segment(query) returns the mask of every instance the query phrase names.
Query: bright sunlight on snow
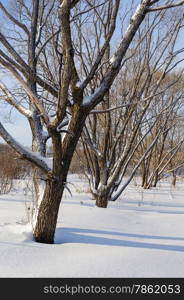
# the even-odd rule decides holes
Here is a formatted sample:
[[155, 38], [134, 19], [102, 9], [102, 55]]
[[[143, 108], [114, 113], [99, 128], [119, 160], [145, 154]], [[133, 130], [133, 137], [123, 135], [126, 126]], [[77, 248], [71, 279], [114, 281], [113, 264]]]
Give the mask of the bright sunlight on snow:
[[162, 182], [159, 187], [148, 190], [144, 190], [132, 183], [128, 187], [120, 199], [113, 203], [109, 203], [108, 209], [97, 208], [87, 192], [87, 183], [76, 175], [70, 175], [72, 198], [66, 189], [60, 210], [55, 238], [55, 244], [51, 245], [35, 243], [32, 238], [31, 225], [25, 223], [28, 219], [26, 211], [29, 207], [30, 196], [26, 189], [26, 184], [22, 181], [17, 182], [17, 188], [9, 194], [0, 196], [0, 277], [133, 277], [184, 277], [184, 229], [183, 225], [184, 213], [184, 206], [183, 197], [184, 185], [183, 181], [178, 181], [174, 189], [169, 182]]

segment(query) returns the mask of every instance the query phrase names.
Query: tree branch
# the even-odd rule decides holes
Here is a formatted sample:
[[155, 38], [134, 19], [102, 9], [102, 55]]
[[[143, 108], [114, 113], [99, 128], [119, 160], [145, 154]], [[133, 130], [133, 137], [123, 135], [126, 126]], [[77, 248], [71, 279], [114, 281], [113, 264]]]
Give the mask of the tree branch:
[[61, 30], [59, 28], [57, 31], [50, 36], [48, 38], [41, 47], [38, 51], [36, 55], [37, 59], [41, 53], [49, 41], [59, 33], [60, 33]]
[[66, 111], [67, 104], [68, 98], [68, 94], [70, 86], [72, 91], [73, 97], [75, 100], [79, 101], [79, 99], [75, 99], [75, 93], [77, 89], [76, 84], [79, 78], [76, 69], [74, 61], [74, 52], [71, 35], [70, 18], [70, 12], [71, 6], [70, 1], [64, 0], [62, 0], [59, 9], [59, 14], [61, 26], [61, 31], [63, 46], [63, 65], [64, 65], [62, 74], [61, 78], [57, 109], [56, 118], [53, 122], [52, 125], [57, 127], [62, 121], [65, 115]]
[[21, 145], [9, 134], [1, 123], [0, 121], [0, 134], [3, 139], [24, 159], [32, 163], [48, 175], [51, 173], [51, 170], [47, 164], [42, 158], [37, 156], [33, 153], [29, 151], [26, 149]]
[[3, 5], [1, 1], [0, 4], [0, 8], [11, 21], [19, 27], [29, 36], [29, 32], [28, 29], [25, 24], [22, 23], [13, 17], [6, 9]]
[[28, 118], [32, 117], [32, 112], [29, 110], [24, 108], [21, 104], [17, 102], [15, 98], [5, 85], [1, 82], [0, 83], [0, 90], [2, 90], [5, 95], [5, 98], [4, 96], [0, 96], [0, 100], [1, 98], [5, 101], [14, 107], [22, 114], [26, 117]]
[[[15, 50], [7, 40], [4, 35], [0, 32], [0, 41], [3, 45], [13, 57], [16, 61], [16, 67], [18, 67], [18, 68], [27, 79], [30, 77], [30, 73], [31, 74], [39, 85], [44, 88], [49, 92], [55, 97], [58, 97], [58, 91], [55, 89], [36, 74], [34, 73], [33, 72], [29, 66]], [[3, 56], [2, 54], [2, 50], [0, 50], [1, 51], [1, 55], [7, 59], [10, 64], [12, 60], [13, 59], [9, 58], [3, 51]], [[15, 61], [14, 64], [15, 66]], [[18, 66], [19, 63], [19, 68]]]
[[42, 116], [44, 120], [46, 125], [50, 124], [49, 123], [49, 119], [47, 114], [41, 102], [37, 97], [37, 96], [33, 94], [32, 90], [29, 88], [27, 84], [18, 72], [12, 66], [12, 65], [5, 61], [0, 57], [0, 64], [4, 65], [14, 76], [20, 83], [29, 97], [30, 97], [31, 103], [35, 105]]
[[106, 1], [96, 6], [93, 6], [88, 9], [85, 11], [83, 11], [73, 16], [73, 19], [72, 17], [71, 22], [73, 21], [78, 17], [91, 11], [92, 10], [96, 9], [96, 8], [100, 7], [108, 2], [110, 0], [106, 0]]
[[149, 8], [145, 11], [150, 12], [157, 11], [166, 9], [180, 6], [184, 4], [184, 1], [182, 0], [183, 1], [179, 1], [175, 3], [161, 6], [150, 8]]
[[71, 8], [75, 7], [80, 0], [73, 0], [72, 2], [71, 0], [70, 8]]
[[111, 21], [110, 26], [109, 32], [106, 38], [105, 42], [103, 46], [98, 54], [97, 58], [92, 67], [88, 76], [84, 81], [81, 86], [81, 89], [84, 89], [93, 78], [100, 64], [105, 53], [107, 48], [108, 48], [109, 44], [114, 32], [116, 27], [116, 23], [117, 15], [119, 8], [120, 4], [120, 0], [117, 0], [116, 3], [116, 4], [112, 13]]
[[88, 103], [87, 106], [93, 108], [100, 102], [106, 93], [107, 93], [111, 86], [121, 67], [121, 63], [123, 58], [139, 27], [146, 15], [146, 10], [149, 3], [149, 0], [143, 0], [136, 10], [130, 21], [130, 23], [127, 29], [127, 30], [121, 40], [118, 48], [111, 59], [111, 65], [108, 72], [105, 75], [99, 87], [98, 87], [93, 95], [91, 95], [91, 99]]

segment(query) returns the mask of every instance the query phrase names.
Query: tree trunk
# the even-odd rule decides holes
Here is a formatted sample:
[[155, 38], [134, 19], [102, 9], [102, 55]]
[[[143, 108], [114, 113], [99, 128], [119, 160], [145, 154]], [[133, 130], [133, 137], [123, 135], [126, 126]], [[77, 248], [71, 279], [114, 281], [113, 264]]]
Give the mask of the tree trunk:
[[44, 243], [48, 243], [50, 244], [54, 243], [54, 236], [57, 222], [57, 218], [60, 204], [62, 196], [64, 189], [64, 181], [62, 182], [47, 180], [46, 185], [42, 201], [41, 202], [38, 213], [36, 224], [33, 235], [36, 242]]
[[153, 185], [151, 186], [156, 187], [159, 180], [158, 171], [156, 171], [154, 178]]
[[143, 162], [142, 171], [142, 181], [141, 185], [145, 190], [147, 188], [148, 182], [148, 177], [149, 173], [148, 175], [148, 169], [145, 164], [145, 162]]
[[174, 171], [172, 174], [173, 176], [172, 180], [172, 184], [175, 188], [176, 184], [176, 175]]
[[142, 174], [142, 181], [141, 186], [144, 187], [146, 180], [146, 172], [145, 167], [143, 167]]
[[96, 198], [96, 206], [100, 208], [107, 208], [108, 203], [108, 199], [107, 195], [96, 195], [95, 200]]
[[87, 114], [85, 113], [85, 109], [81, 109], [79, 105], [75, 105], [72, 112], [73, 118], [69, 125], [68, 132], [72, 132], [72, 134], [67, 134], [64, 140], [62, 145], [61, 140], [61, 135], [57, 131], [57, 129], [50, 127], [49, 129], [49, 133], [52, 138], [53, 152], [53, 163], [52, 178], [46, 178], [46, 184], [42, 200], [38, 210], [38, 214], [34, 231], [33, 235], [36, 242], [44, 243], [48, 243], [50, 244], [54, 243], [54, 237], [57, 221], [58, 212], [64, 189], [66, 184], [67, 176], [69, 168], [75, 149], [86, 119]]
[[[32, 134], [32, 151], [34, 152], [38, 152], [41, 156], [45, 157], [46, 155], [46, 140], [43, 138], [42, 133], [42, 126], [40, 118], [37, 114], [35, 110], [33, 113], [34, 117], [33, 119], [29, 119], [29, 122]], [[34, 221], [34, 219], [37, 215], [38, 211], [40, 197], [42, 193], [41, 184], [42, 184], [41, 179], [43, 177], [40, 169], [34, 166], [32, 166], [32, 174], [34, 193], [33, 191], [34, 195], [31, 212], [32, 216], [32, 221]]]

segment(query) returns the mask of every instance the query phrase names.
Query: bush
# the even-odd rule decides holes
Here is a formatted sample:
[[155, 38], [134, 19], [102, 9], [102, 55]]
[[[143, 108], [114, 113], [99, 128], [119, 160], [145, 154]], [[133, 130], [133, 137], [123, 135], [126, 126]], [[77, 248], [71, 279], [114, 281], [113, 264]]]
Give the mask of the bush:
[[31, 172], [30, 171], [31, 166], [24, 161], [19, 159], [17, 155], [9, 146], [4, 144], [0, 144], [0, 194], [6, 194], [10, 192], [10, 191], [13, 187], [13, 180], [16, 179], [22, 179], [27, 175]]

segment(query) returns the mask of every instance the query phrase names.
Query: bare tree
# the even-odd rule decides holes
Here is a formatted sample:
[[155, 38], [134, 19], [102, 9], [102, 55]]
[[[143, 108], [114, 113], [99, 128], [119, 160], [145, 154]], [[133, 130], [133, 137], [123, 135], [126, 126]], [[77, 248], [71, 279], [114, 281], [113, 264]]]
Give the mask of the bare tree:
[[183, 143], [183, 139], [182, 134], [178, 135], [178, 127], [181, 122], [181, 118], [180, 115], [182, 111], [183, 103], [183, 75], [181, 75], [180, 71], [176, 71], [178, 72], [172, 73], [168, 77], [166, 77], [162, 85], [163, 90], [164, 85], [170, 82], [175, 81], [175, 85], [170, 85], [170, 87], [164, 94], [157, 96], [157, 105], [153, 106], [150, 115], [155, 114], [159, 112], [169, 103], [171, 103], [169, 114], [165, 117], [157, 121], [155, 127], [151, 131], [149, 136], [142, 142], [136, 159], [144, 153], [148, 143], [150, 143], [154, 138], [158, 131], [161, 125], [164, 129], [168, 128], [160, 137], [152, 150], [147, 157], [143, 162], [141, 166], [142, 187], [146, 188], [155, 187], [157, 183], [161, 178], [168, 168], [170, 164], [170, 162], [174, 160], [181, 148]]
[[[159, 180], [163, 178], [166, 174], [169, 175], [169, 173], [173, 175], [173, 186], [176, 182], [176, 171], [183, 166], [183, 162], [181, 154], [184, 140], [183, 141], [183, 136], [179, 130], [178, 132], [179, 127], [181, 130], [180, 112], [182, 109], [183, 103], [182, 94], [181, 90], [180, 99], [180, 106], [178, 102], [177, 105], [172, 108], [172, 110], [166, 120], [159, 120], [163, 125], [170, 124], [169, 128], [170, 129], [163, 134], [155, 145], [150, 154], [147, 158], [143, 163], [142, 168], [142, 186], [145, 188], [156, 187]], [[152, 130], [152, 134], [148, 137], [152, 140], [158, 128], [158, 123], [154, 133]], [[178, 93], [172, 96], [174, 100], [178, 95]], [[144, 152], [143, 148], [140, 150]]]
[[[177, 74], [171, 76], [170, 73], [174, 66], [178, 66], [180, 59], [177, 54], [181, 51], [170, 51], [175, 48], [177, 37], [180, 31], [180, 27], [183, 18], [177, 18], [170, 19], [170, 25], [165, 28], [164, 24], [168, 16], [163, 12], [151, 19], [147, 19], [146, 26], [139, 31], [133, 44], [134, 48], [129, 50], [121, 71], [117, 77], [108, 94], [96, 109], [92, 111], [87, 120], [82, 136], [83, 156], [78, 155], [89, 183], [91, 192], [96, 201], [96, 205], [100, 207], [107, 207], [108, 201], [114, 201], [121, 195], [128, 183], [120, 187], [126, 174], [129, 178], [127, 182], [129, 183], [141, 165], [144, 170], [144, 180], [147, 180], [146, 171], [149, 175], [149, 163], [151, 155], [159, 156], [159, 151], [154, 149], [159, 145], [164, 135], [163, 142], [170, 131], [172, 122], [175, 117], [173, 110], [179, 106], [179, 102], [182, 98], [182, 89], [178, 89], [181, 78], [182, 70]], [[89, 54], [91, 57], [94, 50], [90, 48]], [[93, 79], [93, 84], [95, 87], [96, 83]], [[163, 29], [161, 34], [159, 27]], [[101, 70], [103, 76], [103, 66]], [[87, 65], [82, 66], [86, 69]], [[80, 145], [78, 150], [81, 152]], [[90, 65], [90, 56], [88, 59]], [[153, 159], [156, 162], [157, 157]]]
[[[24, 13], [17, 20], [1, 2], [1, 8], [6, 16], [14, 25], [23, 38], [23, 42], [27, 44], [27, 53], [21, 54], [20, 45], [14, 40], [9, 39], [7, 34], [0, 33], [1, 48], [0, 53], [0, 64], [17, 80], [27, 96], [28, 108], [10, 93], [11, 86], [3, 86], [6, 91], [5, 99], [28, 119], [33, 133], [36, 138], [36, 147], [39, 151], [39, 155], [25, 149], [9, 134], [2, 124], [0, 124], [0, 134], [11, 147], [25, 159], [29, 161], [42, 172], [41, 176], [45, 183], [45, 188], [39, 203], [36, 223], [33, 233], [36, 242], [53, 243], [59, 208], [64, 189], [67, 183], [67, 176], [71, 160], [88, 115], [105, 97], [119, 72], [122, 66], [122, 62], [136, 33], [148, 12], [156, 10], [162, 10], [172, 7], [183, 5], [184, 1], [167, 3], [163, 6], [155, 6], [161, 1], [142, 0], [133, 13], [128, 26], [121, 39], [117, 48], [109, 60], [107, 70], [91, 95], [88, 89], [90, 81], [98, 74], [100, 66], [116, 28], [116, 22], [120, 6], [120, 0], [113, 1], [100, 1], [60, 0], [58, 10], [59, 24], [56, 32], [54, 31], [51, 37], [44, 38], [44, 30], [49, 22], [48, 14], [52, 16], [52, 19], [56, 19], [56, 6], [59, 1], [35, 0], [30, 2], [17, 0], [19, 11]], [[109, 21], [109, 32], [104, 41], [103, 45], [99, 48], [95, 61], [86, 77], [79, 81], [79, 67], [76, 61], [76, 55], [73, 42], [73, 21], [75, 17], [73, 13], [76, 5], [81, 6], [81, 14], [89, 13], [93, 14], [99, 5], [104, 8], [111, 2], [113, 9]], [[44, 56], [44, 66], [50, 63], [51, 44], [54, 48], [58, 59], [56, 74], [51, 78], [53, 73], [49, 74], [50, 66], [46, 73], [43, 67], [41, 73], [38, 67], [38, 54]], [[53, 148], [53, 166], [49, 166], [44, 158], [46, 137], [51, 139]], [[52, 110], [54, 114], [50, 115], [48, 108], [44, 103], [52, 101]], [[59, 78], [57, 86], [54, 81], [55, 77]], [[67, 128], [63, 130], [63, 126], [68, 122]], [[26, 12], [27, 20], [23, 19]], [[42, 98], [39, 89], [42, 89]], [[61, 32], [58, 37], [57, 30]], [[48, 134], [44, 135], [44, 129]], [[46, 102], [42, 100], [46, 97]]]

